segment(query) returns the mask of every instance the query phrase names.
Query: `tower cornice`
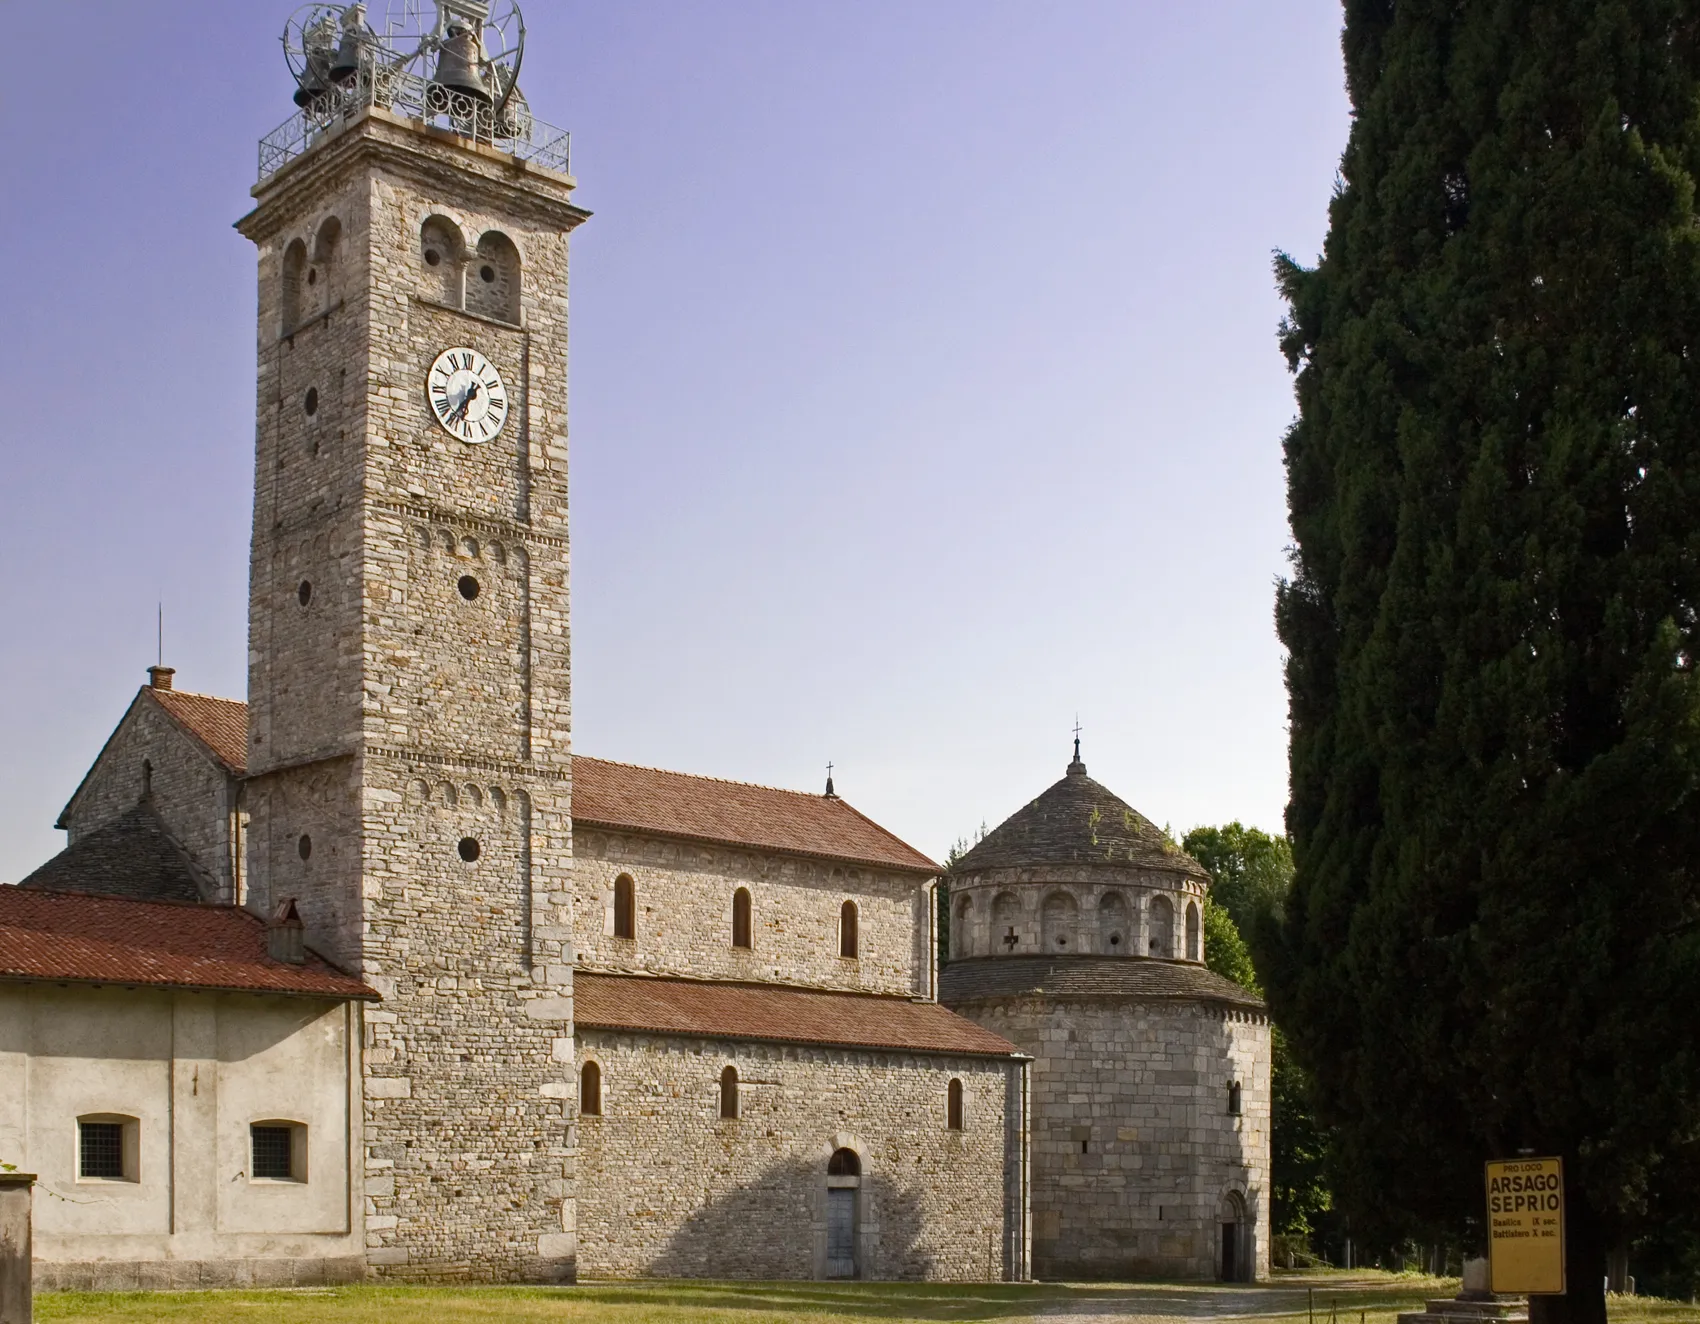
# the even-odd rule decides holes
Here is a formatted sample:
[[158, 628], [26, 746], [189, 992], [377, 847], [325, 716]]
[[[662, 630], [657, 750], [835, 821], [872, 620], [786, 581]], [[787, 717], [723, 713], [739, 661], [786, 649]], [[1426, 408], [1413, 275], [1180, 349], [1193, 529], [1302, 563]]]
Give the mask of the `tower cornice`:
[[428, 191], [556, 229], [570, 232], [592, 214], [570, 201], [576, 179], [442, 129], [405, 118], [378, 107], [369, 107], [347, 122], [328, 131], [317, 144], [249, 190], [258, 205], [234, 224], [237, 231], [261, 245], [293, 223], [312, 199], [323, 195], [325, 178], [345, 174], [356, 165], [372, 165], [416, 183]]

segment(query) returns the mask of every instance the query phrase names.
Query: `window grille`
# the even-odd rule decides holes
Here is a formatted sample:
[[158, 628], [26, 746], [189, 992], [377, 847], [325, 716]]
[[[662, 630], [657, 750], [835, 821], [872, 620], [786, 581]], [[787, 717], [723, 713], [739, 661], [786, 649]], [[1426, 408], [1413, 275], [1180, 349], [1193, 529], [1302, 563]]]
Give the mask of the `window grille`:
[[293, 1127], [273, 1125], [256, 1125], [251, 1127], [252, 1160], [251, 1175], [253, 1179], [292, 1180], [295, 1175], [292, 1162]]
[[124, 1124], [117, 1122], [80, 1122], [79, 1127], [79, 1175], [84, 1178], [124, 1179]]

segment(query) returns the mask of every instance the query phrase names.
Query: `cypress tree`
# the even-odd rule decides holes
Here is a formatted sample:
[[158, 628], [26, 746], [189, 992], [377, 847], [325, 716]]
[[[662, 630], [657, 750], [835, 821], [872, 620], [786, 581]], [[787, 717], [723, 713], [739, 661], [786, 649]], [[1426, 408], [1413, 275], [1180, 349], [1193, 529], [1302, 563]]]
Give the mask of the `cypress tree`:
[[1700, 574], [1700, 256], [1693, 183], [1700, 163], [1700, 17], [1684, 0], [1347, 0], [1343, 44], [1354, 120], [1318, 266], [1276, 260], [1289, 311], [1281, 343], [1295, 374], [1300, 414], [1285, 440], [1294, 569], [1278, 593], [1277, 624], [1289, 654], [1292, 887], [1281, 915], [1254, 935], [1271, 1000], [1336, 1135], [1341, 1198], [1360, 1238], [1453, 1235], [1485, 1246], [1481, 1161], [1531, 1151], [1565, 1158], [1569, 1294], [1533, 1302], [1535, 1320], [1604, 1322], [1601, 1282], [1608, 1250], [1689, 1205], [1700, 1171], [1700, 695], [1694, 674]]

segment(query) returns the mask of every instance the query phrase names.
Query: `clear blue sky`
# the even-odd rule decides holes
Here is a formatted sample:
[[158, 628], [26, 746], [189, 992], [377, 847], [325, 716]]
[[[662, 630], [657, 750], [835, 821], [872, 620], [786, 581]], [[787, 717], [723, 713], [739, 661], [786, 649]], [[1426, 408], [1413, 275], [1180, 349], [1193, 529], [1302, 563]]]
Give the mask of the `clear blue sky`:
[[[575, 748], [587, 754], [816, 790], [831, 758], [845, 798], [930, 853], [1010, 813], [1062, 774], [1077, 711], [1092, 775], [1175, 830], [1236, 817], [1277, 830], [1286, 796], [1285, 703], [1270, 607], [1287, 537], [1279, 452], [1293, 397], [1277, 346], [1271, 250], [1315, 255], [1346, 126], [1335, 4], [816, 0], [531, 0], [524, 89], [538, 114], [572, 130], [580, 200], [597, 214], [575, 237], [572, 301]], [[0, 652], [10, 700], [0, 708], [0, 880], [16, 879], [60, 846], [51, 823], [153, 661], [155, 601], [165, 599], [167, 657], [184, 689], [243, 696], [253, 412], [253, 251], [229, 226], [250, 204], [255, 141], [293, 110], [278, 40], [289, 4], [17, 3], [7, 5], [7, 147], [0, 161], [0, 228], [10, 272], [0, 296], [0, 542], [6, 566]]]

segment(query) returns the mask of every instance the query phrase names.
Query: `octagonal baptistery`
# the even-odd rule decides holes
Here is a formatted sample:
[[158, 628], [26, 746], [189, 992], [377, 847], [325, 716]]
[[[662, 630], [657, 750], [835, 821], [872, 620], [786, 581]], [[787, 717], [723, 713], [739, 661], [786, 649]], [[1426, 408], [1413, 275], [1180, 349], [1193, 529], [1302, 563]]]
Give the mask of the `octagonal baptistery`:
[[1066, 776], [982, 839], [950, 872], [950, 958], [940, 976], [940, 1002], [1012, 1041], [1033, 1056], [1031, 1112], [1033, 1267], [1039, 1278], [1189, 1277], [1252, 1280], [1268, 1270], [1270, 1153], [1270, 1028], [1262, 1000], [1204, 966], [1203, 908], [1210, 876], [1145, 818], [1088, 775], [1077, 745]]

